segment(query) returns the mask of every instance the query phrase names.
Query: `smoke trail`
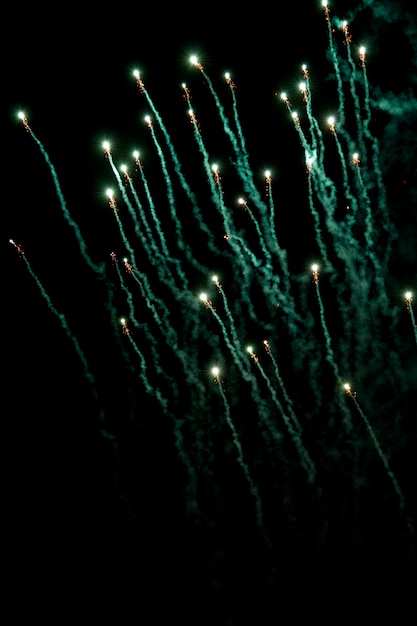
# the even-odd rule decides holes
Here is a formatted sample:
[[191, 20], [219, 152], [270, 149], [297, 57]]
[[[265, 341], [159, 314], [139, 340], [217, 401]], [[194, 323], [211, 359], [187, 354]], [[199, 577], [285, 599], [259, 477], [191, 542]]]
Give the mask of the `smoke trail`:
[[417, 327], [415, 318], [412, 305], [412, 296], [411, 292], [407, 292], [405, 295], [407, 309], [410, 315], [410, 318], [414, 333], [416, 343], [417, 345]]
[[[10, 242], [18, 252], [19, 256], [23, 259], [28, 270], [35, 282], [41, 294], [46, 301], [49, 309], [58, 319], [74, 347], [77, 354], [82, 364], [84, 375], [91, 385], [91, 389], [95, 400], [100, 406], [100, 401], [97, 382], [90, 370], [89, 364], [76, 336], [72, 333], [67, 321], [65, 315], [57, 310], [43, 285], [33, 269], [21, 246], [12, 239], [10, 239]], [[101, 421], [104, 421], [105, 415], [103, 408], [100, 408], [100, 417]]]
[[356, 408], [359, 414], [362, 418], [367, 428], [375, 448], [383, 463], [387, 473], [392, 482], [395, 491], [399, 499], [399, 505], [402, 510], [405, 505], [405, 501], [397, 479], [390, 468], [387, 458], [383, 452], [375, 433], [368, 419], [362, 410], [356, 398], [356, 394], [352, 390], [349, 384], [345, 383], [344, 388], [345, 386], [346, 393], [353, 401]]
[[[315, 263], [312, 267], [313, 281], [315, 285], [317, 298], [318, 299], [321, 323], [325, 339], [326, 353], [326, 359], [333, 369], [337, 383], [341, 386], [342, 384], [342, 379], [339, 372], [339, 368], [335, 358], [330, 335], [326, 323], [324, 306], [321, 297], [319, 286], [319, 276], [318, 267]], [[348, 412], [342, 403], [341, 407], [344, 417], [344, 424], [348, 433], [352, 431], [352, 423]]]
[[231, 416], [230, 408], [223, 386], [223, 382], [220, 377], [220, 372], [218, 368], [214, 366], [212, 373], [214, 377], [214, 381], [217, 385], [223, 400], [225, 409], [225, 415], [226, 421], [232, 433], [232, 439], [238, 453], [238, 462], [242, 469], [249, 486], [250, 492], [255, 501], [257, 523], [268, 545], [270, 543], [265, 531], [263, 517], [263, 510], [262, 503], [258, 488], [253, 480], [248, 466], [244, 459], [242, 447], [240, 440]]
[[38, 146], [50, 170], [60, 204], [62, 211], [67, 222], [70, 225], [74, 232], [82, 255], [90, 268], [102, 277], [104, 274], [104, 265], [98, 265], [93, 262], [87, 251], [87, 246], [82, 236], [79, 228], [76, 222], [72, 218], [67, 208], [65, 198], [62, 192], [56, 171], [51, 161], [49, 156], [42, 143], [36, 136], [30, 127], [27, 118], [21, 111], [18, 115], [22, 121], [26, 129], [30, 134], [33, 139]]
[[251, 347], [248, 347], [247, 350], [267, 384], [269, 390], [273, 401], [280, 413], [284, 421], [288, 431], [294, 443], [299, 455], [301, 464], [307, 473], [308, 477], [308, 482], [314, 483], [316, 476], [316, 468], [307, 450], [302, 442], [299, 432], [295, 430], [284, 409], [278, 399], [274, 388], [269, 378], [261, 365], [257, 356], [253, 351]]
[[133, 339], [129, 328], [125, 319], [123, 317], [120, 321], [123, 334], [128, 337], [129, 341], [140, 360], [140, 371], [139, 375], [147, 393], [156, 398], [162, 408], [164, 415], [171, 417], [174, 423], [174, 430], [175, 442], [179, 457], [185, 466], [189, 479], [186, 491], [186, 497], [187, 513], [198, 514], [197, 494], [197, 477], [193, 466], [188, 456], [185, 451], [183, 438], [181, 430], [181, 421], [173, 417], [172, 413], [168, 410], [168, 401], [163, 395], [160, 389], [148, 381], [146, 359]]

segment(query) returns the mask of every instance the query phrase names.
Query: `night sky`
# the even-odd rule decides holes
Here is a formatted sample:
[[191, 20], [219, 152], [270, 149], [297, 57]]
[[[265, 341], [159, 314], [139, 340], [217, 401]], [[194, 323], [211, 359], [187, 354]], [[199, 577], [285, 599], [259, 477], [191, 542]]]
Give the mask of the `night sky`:
[[59, 621], [70, 614], [100, 619], [113, 609], [118, 623], [158, 624], [168, 620], [184, 624], [227, 626], [293, 624], [405, 624], [416, 607], [417, 287], [417, 17], [407, 2], [333, 2], [328, 11], [315, 1], [306, 10], [290, 3], [275, 10], [229, 8], [228, 4], [165, 9], [123, 5], [86, 11], [72, 5], [55, 13], [37, 8], [7, 16], [8, 43], [3, 45], [3, 126], [5, 133], [1, 254], [5, 278], [3, 336], [4, 566], [7, 597], [15, 613]]

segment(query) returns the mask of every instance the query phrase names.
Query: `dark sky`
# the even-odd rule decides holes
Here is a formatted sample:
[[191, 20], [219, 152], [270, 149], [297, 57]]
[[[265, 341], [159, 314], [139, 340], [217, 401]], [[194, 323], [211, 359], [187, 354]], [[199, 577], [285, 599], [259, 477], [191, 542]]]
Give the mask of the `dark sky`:
[[[96, 616], [115, 602], [119, 623], [159, 623], [162, 618], [185, 624], [289, 624], [302, 619], [317, 625], [352, 623], [360, 614], [367, 623], [402, 624], [415, 599], [417, 332], [404, 295], [407, 289], [417, 294], [416, 17], [405, 2], [364, 0], [331, 4], [334, 53], [329, 48], [328, 25], [320, 2], [308, 2], [308, 9], [287, 2], [276, 11], [219, 4], [169, 8], [132, 6], [29, 8], [24, 14], [8, 11], [3, 55], [3, 194], [1, 253], [5, 280], [3, 329], [5, 569], [12, 606], [35, 615], [55, 615], [79, 610], [84, 599]], [[126, 162], [143, 210], [124, 199], [110, 164]], [[204, 152], [221, 167], [221, 188], [204, 169]], [[309, 69], [309, 98], [304, 103], [299, 90], [303, 62]], [[188, 86], [199, 129], [191, 125], [181, 83]], [[236, 87], [237, 120], [223, 72], [230, 71]], [[285, 90], [301, 121], [298, 127], [280, 96]], [[104, 193], [109, 186], [116, 192], [117, 212], [112, 210]], [[358, 58], [358, 45], [366, 45], [366, 79]], [[351, 42], [347, 48], [340, 22], [348, 17]], [[131, 72], [139, 68], [146, 92], [139, 91]], [[130, 155], [140, 149], [143, 179]], [[272, 195], [266, 193], [265, 168], [272, 171]], [[336, 115], [336, 134], [329, 132], [327, 115]], [[197, 53], [203, 72], [189, 63], [190, 53]], [[310, 264], [320, 263], [318, 282], [314, 283]], [[360, 152], [360, 168], [352, 166], [352, 149]], [[143, 119], [152, 114], [156, 141]], [[306, 153], [316, 156], [310, 174], [306, 169]], [[104, 154], [102, 140], [111, 141], [111, 159]], [[221, 367], [220, 379], [213, 380], [212, 365]], [[208, 293], [208, 307], [197, 298], [201, 291]], [[246, 211], [236, 203], [240, 194], [247, 200]], [[120, 317], [126, 317], [129, 334], [123, 334]], [[23, 109], [30, 131], [16, 116]]]

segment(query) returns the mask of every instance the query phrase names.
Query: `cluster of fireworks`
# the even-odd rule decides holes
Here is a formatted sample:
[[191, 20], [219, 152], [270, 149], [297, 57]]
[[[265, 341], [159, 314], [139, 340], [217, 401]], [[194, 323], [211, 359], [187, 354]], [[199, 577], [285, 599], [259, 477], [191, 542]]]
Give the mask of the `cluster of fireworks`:
[[[204, 511], [207, 494], [222, 491], [221, 471], [235, 461], [237, 482], [243, 478], [258, 527], [268, 542], [276, 517], [294, 514], [285, 508], [299, 490], [319, 506], [322, 521], [330, 498], [325, 492], [333, 474], [352, 477], [346, 488], [352, 501], [360, 500], [360, 489], [372, 489], [372, 480], [360, 480], [370, 469], [391, 493], [390, 508], [399, 510], [410, 523], [406, 494], [396, 470], [403, 443], [388, 441], [387, 431], [402, 428], [413, 384], [405, 370], [410, 348], [408, 333], [417, 341], [412, 292], [408, 291], [402, 301], [393, 300], [389, 267], [396, 250], [396, 233], [381, 169], [378, 138], [372, 133], [372, 113], [365, 49], [355, 52], [346, 22], [336, 36], [328, 6], [323, 4], [338, 108], [323, 128], [314, 111], [309, 68], [303, 64], [298, 95], [279, 94], [277, 115], [287, 115], [294, 128], [295, 146], [304, 156], [307, 215], [302, 229], [309, 230], [314, 259], [307, 259], [305, 273], [293, 271], [288, 246], [296, 245], [297, 233], [282, 236], [271, 171], [267, 171], [260, 190], [246, 145], [235, 86], [230, 73], [225, 73], [226, 93], [221, 97], [197, 56], [191, 59], [215, 108], [218, 123], [231, 155], [227, 175], [211, 158], [205, 135], [204, 110], [200, 116], [189, 85], [182, 84], [182, 95], [189, 114], [189, 135], [200, 165], [183, 163], [162, 117], [138, 70], [134, 74], [139, 93], [151, 112], [144, 118], [158, 165], [156, 184], [136, 151], [130, 165], [115, 166], [111, 143], [103, 142], [104, 157], [114, 176], [116, 190], [105, 190], [118, 232], [107, 260], [95, 261], [66, 203], [54, 165], [23, 112], [18, 115], [49, 165], [62, 213], [92, 277], [99, 278], [108, 294], [105, 304], [129, 372], [133, 372], [138, 395], [145, 396], [166, 418], [166, 429], [172, 429], [174, 444], [184, 468], [184, 501], [187, 510], [198, 517]], [[36, 274], [24, 249], [31, 243], [11, 241], [76, 349], [99, 406], [101, 388], [78, 340]], [[100, 408], [103, 432], [117, 431], [117, 425], [107, 423], [105, 406]]]

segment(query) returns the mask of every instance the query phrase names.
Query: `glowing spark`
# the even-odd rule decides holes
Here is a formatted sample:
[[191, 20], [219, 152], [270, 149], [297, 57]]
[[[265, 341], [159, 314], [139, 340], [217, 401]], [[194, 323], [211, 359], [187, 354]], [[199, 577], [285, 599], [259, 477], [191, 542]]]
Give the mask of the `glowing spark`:
[[144, 84], [140, 76], [140, 72], [136, 69], [133, 72], [133, 74], [136, 80], [137, 85], [140, 91], [143, 91], [144, 85]]
[[18, 253], [20, 258], [21, 257], [25, 255], [24, 254], [23, 248], [12, 239], [9, 239], [9, 242], [14, 246]]
[[303, 100], [306, 101], [308, 94], [307, 84], [305, 82], [301, 82], [299, 85], [299, 88], [302, 94]]
[[109, 200], [109, 204], [110, 208], [112, 208], [115, 213], [116, 211], [117, 213], [118, 209], [114, 195], [112, 189], [107, 189], [106, 191], [106, 195], [107, 195]]
[[222, 287], [217, 276], [218, 275], [213, 275], [212, 278], [212, 280], [214, 284], [218, 289], [221, 292]]
[[294, 122], [298, 125], [300, 125], [300, 119], [297, 112], [293, 111], [292, 110], [291, 115], [292, 117]]
[[246, 349], [250, 356], [256, 364], [258, 361], [258, 357], [254, 352], [252, 347], [250, 346], [249, 345]]
[[314, 263], [316, 264], [312, 264], [311, 268], [312, 272], [312, 275], [314, 284], [318, 284], [319, 282], [319, 268], [318, 264]]
[[123, 318], [119, 320], [122, 327], [122, 330], [123, 334], [128, 335], [130, 334], [130, 331], [127, 325], [127, 323], [125, 319]]
[[326, 21], [330, 20], [329, 19], [330, 13], [330, 9], [329, 9], [327, 0], [322, 0], [322, 5], [324, 9], [325, 13]]
[[216, 366], [214, 366], [211, 370], [211, 372], [214, 378], [214, 382], [217, 384], [220, 383], [220, 369]]
[[125, 267], [125, 268], [128, 272], [132, 274], [134, 270], [133, 267], [133, 265], [129, 262], [127, 258], [126, 257], [123, 259], [123, 263]]
[[207, 295], [206, 293], [202, 293], [199, 295], [199, 299], [205, 304], [206, 308], [212, 310], [213, 313], [214, 311], [213, 305], [212, 301], [209, 300]]
[[329, 116], [327, 120], [327, 122], [329, 126], [329, 130], [334, 133], [335, 131], [335, 120], [334, 116]]
[[25, 115], [21, 110], [18, 114], [19, 119], [21, 120], [26, 130], [29, 131], [30, 129], [27, 117]]
[[197, 56], [195, 55], [191, 55], [190, 58], [190, 62], [201, 71], [204, 69], [202, 65], [198, 60]]
[[217, 164], [213, 164], [211, 168], [213, 172], [214, 176], [215, 183], [220, 187], [221, 187], [221, 179], [220, 172], [219, 168]]
[[234, 89], [235, 91], [236, 87], [234, 81], [233, 81], [229, 72], [226, 72], [224, 76], [227, 83], [233, 91]]

